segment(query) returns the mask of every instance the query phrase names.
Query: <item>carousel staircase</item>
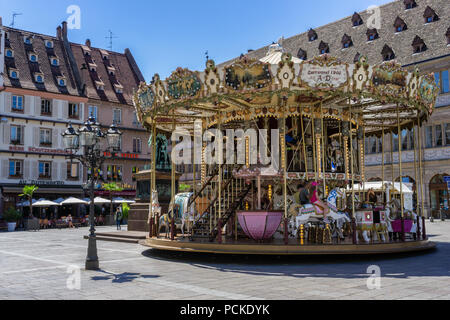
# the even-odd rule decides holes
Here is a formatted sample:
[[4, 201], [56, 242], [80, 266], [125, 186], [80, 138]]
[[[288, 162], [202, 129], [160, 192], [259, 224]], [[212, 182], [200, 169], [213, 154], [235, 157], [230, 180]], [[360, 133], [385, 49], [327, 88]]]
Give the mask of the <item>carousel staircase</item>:
[[[217, 214], [220, 204], [220, 208], [222, 213], [222, 226], [225, 226], [228, 221], [243, 204], [245, 198], [251, 190], [251, 185], [247, 185], [243, 184], [240, 188], [234, 187], [231, 192], [233, 192], [233, 196], [231, 196], [229, 186], [235, 180], [230, 169], [226, 178], [222, 183], [222, 199], [219, 199], [218, 195], [215, 196], [206, 209], [194, 223], [192, 230], [191, 239], [192, 241], [196, 238], [213, 239], [217, 236], [219, 227], [217, 219]], [[191, 202], [195, 201], [195, 200], [218, 175], [218, 170], [214, 171], [215, 175], [211, 176], [210, 178], [196, 195]], [[214, 218], [212, 214], [214, 211], [216, 218], [214, 223], [209, 222]], [[239, 170], [242, 166], [235, 166]], [[231, 199], [234, 201], [228, 201], [225, 199]]]

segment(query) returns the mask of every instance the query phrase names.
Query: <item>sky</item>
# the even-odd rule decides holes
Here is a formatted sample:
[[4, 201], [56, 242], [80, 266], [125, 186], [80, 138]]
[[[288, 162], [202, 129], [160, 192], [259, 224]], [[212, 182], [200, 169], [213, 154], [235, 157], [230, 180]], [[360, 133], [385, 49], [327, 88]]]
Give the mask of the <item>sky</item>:
[[58, 24], [69, 19], [73, 12], [67, 13], [67, 9], [73, 4], [80, 8], [80, 28], [69, 30], [69, 41], [84, 44], [86, 39], [91, 39], [92, 46], [109, 49], [108, 37], [110, 29], [115, 36], [113, 40], [113, 51], [123, 52], [127, 47], [131, 50], [147, 82], [158, 72], [164, 80], [179, 66], [193, 70], [205, 70], [205, 52], [208, 51], [209, 57], [220, 63], [236, 57], [250, 49], [257, 49], [276, 41], [283, 36], [286, 38], [349, 16], [356, 12], [364, 11], [371, 5], [380, 5], [391, 1], [385, 0], [251, 0], [131, 0], [125, 1], [107, 0], [40, 0], [0, 0], [0, 15], [5, 26], [10, 26], [14, 12], [23, 14], [16, 17], [14, 28], [55, 36]]

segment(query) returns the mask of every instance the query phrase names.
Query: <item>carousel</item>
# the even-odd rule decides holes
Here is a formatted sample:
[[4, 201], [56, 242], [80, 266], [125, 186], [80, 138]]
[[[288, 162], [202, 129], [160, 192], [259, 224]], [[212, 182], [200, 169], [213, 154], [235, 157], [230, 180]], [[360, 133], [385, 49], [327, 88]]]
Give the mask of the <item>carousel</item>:
[[[371, 66], [363, 55], [355, 64], [344, 63], [329, 55], [318, 56], [309, 61], [300, 60], [285, 52], [279, 44], [272, 44], [263, 60], [252, 60], [245, 56], [227, 65], [219, 66], [207, 59], [206, 68], [202, 73], [179, 68], [164, 82], [157, 73], [150, 84], [142, 83], [133, 98], [138, 118], [151, 134], [153, 157], [157, 154], [155, 136], [161, 132], [172, 135], [171, 200], [167, 212], [162, 212], [158, 202], [158, 193], [153, 159], [150, 179], [149, 234], [144, 244], [160, 250], [236, 254], [300, 255], [323, 254], [369, 254], [419, 251], [434, 248], [435, 244], [428, 240], [424, 216], [423, 161], [421, 137], [418, 130], [432, 113], [438, 92], [433, 75], [421, 75], [418, 69], [411, 73], [393, 61]], [[376, 191], [383, 196], [373, 197], [372, 190], [365, 187], [365, 142], [367, 137], [376, 136], [382, 139], [383, 147], [406, 129], [414, 131], [416, 181], [421, 181], [416, 190], [403, 190], [404, 184], [385, 181], [385, 170], [398, 170], [402, 182], [402, 142], [398, 138], [398, 162], [383, 149], [382, 170], [382, 183]], [[191, 191], [177, 195], [176, 178], [176, 165], [191, 165], [193, 181]], [[406, 196], [414, 192], [416, 201], [412, 206]]]

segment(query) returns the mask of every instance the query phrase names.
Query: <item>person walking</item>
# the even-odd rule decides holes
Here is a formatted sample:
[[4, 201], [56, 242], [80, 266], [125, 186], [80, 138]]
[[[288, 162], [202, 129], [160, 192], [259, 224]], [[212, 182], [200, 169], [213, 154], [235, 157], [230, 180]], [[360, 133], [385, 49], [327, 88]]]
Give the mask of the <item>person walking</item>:
[[116, 222], [117, 230], [121, 230], [121, 224], [123, 216], [121, 211], [120, 208], [117, 208], [115, 214], [115, 220]]

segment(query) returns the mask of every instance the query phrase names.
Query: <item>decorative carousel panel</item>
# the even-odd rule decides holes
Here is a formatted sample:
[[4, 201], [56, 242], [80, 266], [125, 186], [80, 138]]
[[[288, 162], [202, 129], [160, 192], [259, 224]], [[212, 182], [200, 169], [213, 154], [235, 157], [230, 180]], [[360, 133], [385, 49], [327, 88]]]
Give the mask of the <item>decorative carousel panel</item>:
[[413, 74], [410, 79], [408, 86], [408, 95], [410, 99], [419, 99], [418, 88], [419, 88], [420, 80], [420, 76], [418, 68], [416, 68]]
[[294, 63], [292, 60], [292, 56], [291, 54], [283, 53], [281, 59], [281, 60], [278, 65], [277, 80], [282, 89], [286, 89], [291, 87], [295, 79], [295, 72]]
[[204, 74], [204, 81], [207, 91], [207, 95], [210, 95], [219, 93], [220, 86], [221, 84], [219, 72], [213, 60], [208, 60], [206, 64], [206, 68]]
[[367, 89], [369, 81], [370, 67], [367, 61], [367, 57], [365, 56], [361, 56], [358, 61], [354, 66], [352, 80], [353, 80], [353, 84], [352, 88], [353, 92], [360, 92]]
[[164, 84], [160, 79], [160, 78], [159, 74], [155, 74], [153, 78], [152, 90], [155, 92], [157, 104], [160, 105], [164, 104], [166, 102], [167, 98], [166, 92]]
[[317, 90], [345, 89], [343, 88], [348, 85], [348, 65], [339, 61], [335, 58], [327, 55], [321, 55], [323, 56], [316, 57], [311, 61], [304, 62], [301, 66], [300, 71], [299, 83], [304, 87]]
[[423, 76], [420, 80], [419, 95], [427, 109], [427, 110], [430, 115], [433, 111], [433, 108], [436, 101], [439, 90], [439, 89], [436, 85], [434, 75], [430, 74], [432, 75], [427, 75]]
[[256, 60], [251, 60], [244, 57], [232, 65], [225, 68], [225, 83], [226, 87], [234, 91], [241, 90], [252, 90], [266, 88], [272, 84], [272, 76], [269, 69], [270, 65]]
[[400, 65], [394, 62], [387, 62], [375, 67], [373, 71], [372, 78], [373, 93], [379, 96], [387, 96], [395, 98], [404, 98], [406, 92], [407, 80], [408, 72], [402, 69]]
[[177, 100], [189, 98], [195, 98], [199, 97], [202, 88], [202, 84], [197, 72], [193, 72], [187, 69], [178, 68], [166, 81], [168, 89], [168, 94], [170, 98]]

